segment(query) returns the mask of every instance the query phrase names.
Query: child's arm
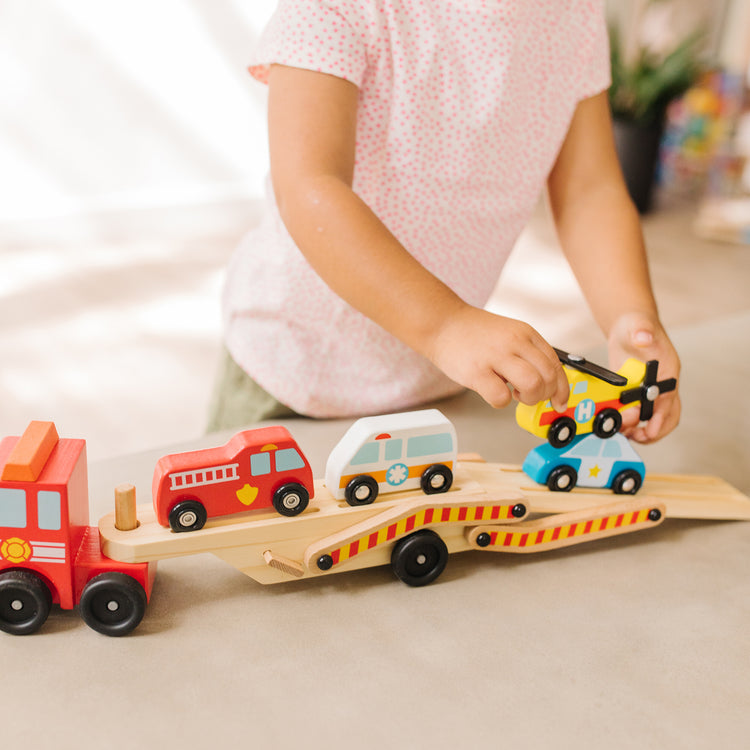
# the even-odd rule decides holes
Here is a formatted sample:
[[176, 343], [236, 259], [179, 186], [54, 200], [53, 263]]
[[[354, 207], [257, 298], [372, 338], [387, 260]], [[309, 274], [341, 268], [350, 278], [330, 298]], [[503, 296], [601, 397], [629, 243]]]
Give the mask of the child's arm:
[[429, 359], [457, 383], [475, 390], [493, 406], [506, 406], [512, 397], [507, 384], [512, 384], [515, 398], [530, 404], [550, 398], [557, 409], [564, 410], [568, 395], [568, 383], [553, 350], [532, 328], [522, 322], [498, 316], [468, 305], [415, 260], [352, 189], [355, 156], [358, 92], [356, 85], [329, 75], [277, 65], [271, 68], [269, 84], [269, 125], [272, 181], [282, 219], [303, 254], [332, 290], [371, 319]]
[[[617, 368], [628, 355], [642, 360], [655, 359], [660, 361], [659, 378], [678, 377], [680, 368], [679, 358], [660, 322], [652, 288], [638, 215], [627, 193], [615, 152], [607, 94], [603, 92], [579, 104], [559, 156], [548, 180], [550, 201], [561, 244], [597, 321], [609, 339], [610, 364]], [[623, 416], [631, 418], [624, 431], [640, 442], [649, 442], [664, 436], [678, 424], [680, 413], [679, 394], [675, 391], [658, 397], [652, 418], [643, 429], [632, 423], [638, 410], [626, 410]]]

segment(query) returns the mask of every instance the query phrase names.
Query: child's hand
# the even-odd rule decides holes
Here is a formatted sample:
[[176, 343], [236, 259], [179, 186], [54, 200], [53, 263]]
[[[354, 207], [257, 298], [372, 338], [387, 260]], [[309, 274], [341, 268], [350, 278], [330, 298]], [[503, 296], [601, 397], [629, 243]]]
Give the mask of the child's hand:
[[513, 398], [526, 404], [534, 404], [543, 400], [551, 399], [553, 407], [560, 412], [566, 410], [569, 393], [568, 382], [556, 353], [532, 327], [520, 321], [496, 315], [465, 304], [451, 315], [436, 333], [429, 350], [432, 361], [454, 381], [477, 392], [494, 408], [506, 407]]
[[642, 361], [655, 360], [659, 361], [658, 380], [662, 380], [673, 377], [678, 379], [678, 388], [673, 391], [659, 395], [654, 404], [654, 412], [652, 418], [643, 425], [638, 422], [638, 408], [630, 408], [623, 411], [623, 425], [622, 432], [629, 438], [642, 443], [653, 442], [665, 436], [677, 426], [680, 418], [681, 404], [678, 390], [679, 386], [680, 362], [677, 353], [658, 320], [650, 315], [639, 313], [631, 313], [618, 318], [609, 333], [609, 356], [611, 369], [616, 369], [629, 357], [634, 357]]

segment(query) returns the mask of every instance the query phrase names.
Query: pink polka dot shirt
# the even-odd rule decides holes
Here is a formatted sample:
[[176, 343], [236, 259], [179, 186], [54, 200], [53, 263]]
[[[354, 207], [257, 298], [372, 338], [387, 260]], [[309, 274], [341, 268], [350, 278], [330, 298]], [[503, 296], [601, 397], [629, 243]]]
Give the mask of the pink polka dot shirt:
[[[608, 48], [602, 0], [281, 0], [255, 51], [250, 72], [264, 82], [271, 62], [322, 72], [349, 80], [359, 88], [356, 159], [353, 188], [417, 260], [471, 304], [485, 305], [511, 250], [534, 207], [565, 136], [578, 101], [604, 90], [609, 84]], [[264, 220], [244, 240], [230, 263], [224, 298], [226, 343], [235, 360], [266, 390], [296, 411], [315, 417], [350, 416], [400, 410], [457, 392], [459, 388], [430, 363], [337, 297], [312, 270], [283, 226], [269, 190]]]

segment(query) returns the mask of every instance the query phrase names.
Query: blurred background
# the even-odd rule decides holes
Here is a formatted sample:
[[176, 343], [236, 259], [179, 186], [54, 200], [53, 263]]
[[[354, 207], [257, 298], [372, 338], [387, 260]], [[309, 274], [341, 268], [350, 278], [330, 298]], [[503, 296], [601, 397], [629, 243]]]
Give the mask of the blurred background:
[[[190, 439], [203, 433], [220, 343], [219, 299], [223, 268], [241, 236], [257, 219], [266, 172], [265, 91], [244, 70], [250, 47], [277, 3], [271, 0], [0, 0], [0, 435], [21, 433], [29, 419], [55, 419], [62, 435], [88, 438], [90, 456], [100, 458]], [[653, 255], [654, 276], [668, 323], [682, 327], [745, 308], [750, 235], [749, 178], [750, 128], [746, 96], [750, 48], [750, 4], [747, 0], [611, 1], [614, 79], [612, 99], [625, 168], [638, 162], [631, 177]], [[528, 320], [558, 346], [574, 350], [593, 348], [602, 341], [559, 254], [544, 204], [540, 207], [498, 287], [494, 308]], [[718, 251], [739, 269], [718, 302], [697, 306], [694, 287], [710, 273]]]

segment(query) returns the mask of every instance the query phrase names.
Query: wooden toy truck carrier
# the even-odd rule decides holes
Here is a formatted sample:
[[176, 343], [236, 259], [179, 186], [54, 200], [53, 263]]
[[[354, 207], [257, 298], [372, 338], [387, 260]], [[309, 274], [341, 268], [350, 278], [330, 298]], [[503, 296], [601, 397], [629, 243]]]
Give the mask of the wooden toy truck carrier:
[[402, 581], [415, 587], [433, 582], [444, 569], [449, 554], [472, 549], [528, 554], [654, 527], [667, 517], [750, 520], [750, 499], [718, 478], [650, 475], [638, 495], [624, 499], [609, 492], [581, 490], [570, 493], [553, 493], [529, 480], [518, 466], [488, 463], [475, 459], [458, 461], [453, 489], [443, 495], [425, 495], [417, 490], [390, 494], [370, 505], [353, 507], [334, 499], [321, 480], [315, 482], [315, 496], [304, 513], [291, 519], [269, 512], [211, 520], [204, 529], [188, 534], [175, 534], [156, 523], [151, 507], [139, 506], [140, 525], [132, 531], [119, 531], [114, 513], [100, 519], [99, 528], [103, 554], [121, 562], [139, 563], [210, 551], [256, 581], [267, 584], [387, 564]]
[[212, 517], [202, 529], [178, 534], [159, 524], [151, 506], [136, 507], [134, 487], [121, 487], [116, 491], [117, 511], [102, 518], [96, 526], [88, 526], [88, 495], [85, 441], [59, 438], [52, 422], [32, 423], [22, 437], [0, 440], [0, 629], [13, 634], [31, 634], [42, 626], [54, 602], [66, 610], [78, 606], [85, 621], [96, 631], [113, 636], [126, 635], [138, 625], [150, 598], [157, 560], [209, 551], [260, 583], [269, 584], [390, 563], [396, 576], [413, 587], [429, 584], [441, 574], [451, 553], [474, 550], [526, 553], [548, 550], [657, 526], [665, 517], [738, 520], [750, 520], [750, 499], [723, 481], [714, 477], [649, 475], [638, 496], [619, 496], [593, 489], [556, 493], [528, 479], [519, 466], [485, 463], [476, 457], [459, 457], [450, 490], [441, 494], [423, 494], [419, 489], [385, 494], [371, 504], [353, 506], [334, 497], [321, 480], [315, 482], [314, 497], [302, 514], [287, 518], [266, 507], [239, 515]]

